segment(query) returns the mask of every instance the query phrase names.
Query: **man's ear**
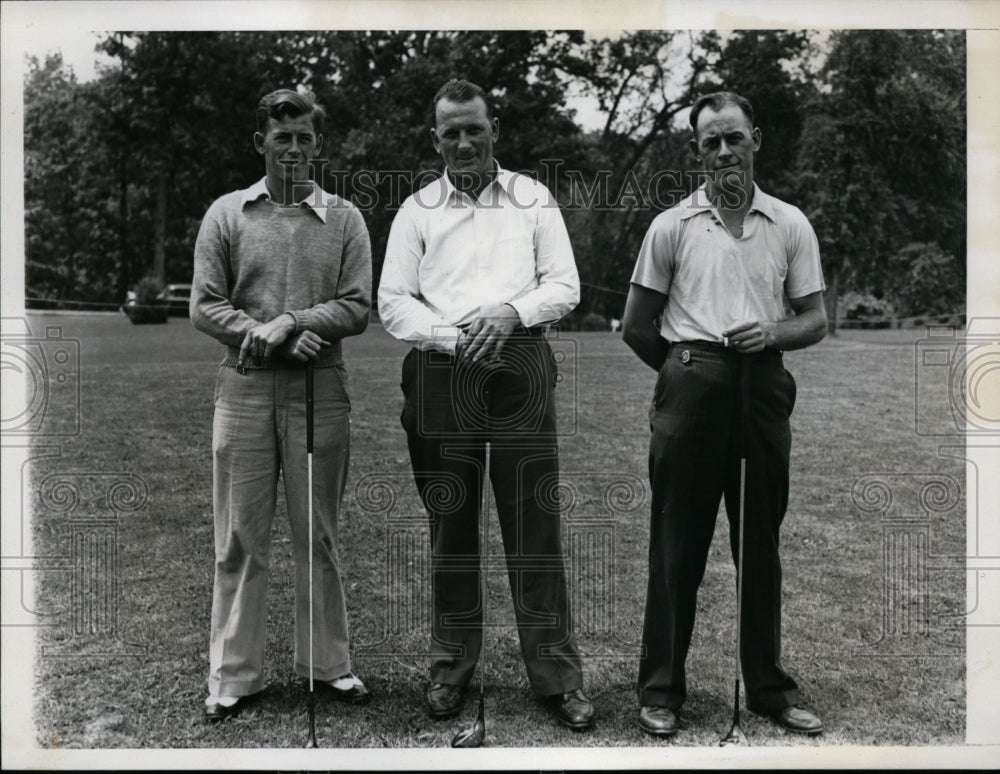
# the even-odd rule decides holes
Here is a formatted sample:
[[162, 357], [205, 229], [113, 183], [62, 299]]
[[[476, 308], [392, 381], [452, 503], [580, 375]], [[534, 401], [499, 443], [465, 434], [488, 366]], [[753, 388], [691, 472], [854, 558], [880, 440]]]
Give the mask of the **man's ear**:
[[701, 162], [701, 157], [698, 151], [698, 145], [696, 139], [690, 139], [690, 148], [693, 156], [696, 161]]
[[494, 116], [492, 124], [492, 140], [494, 143], [498, 141], [500, 134], [500, 128], [499, 119]]
[[754, 141], [754, 151], [759, 151], [761, 146], [762, 139], [762, 135], [761, 131], [758, 126], [753, 128], [752, 133], [752, 138]]
[[436, 133], [436, 129], [432, 127], [430, 131], [433, 146], [436, 152], [440, 153], [440, 144]]
[[265, 151], [264, 150], [264, 135], [259, 132], [255, 132], [253, 138], [254, 146], [259, 154], [263, 155]]
[[324, 136], [322, 134], [318, 134], [316, 141], [316, 153], [319, 154], [322, 148]]

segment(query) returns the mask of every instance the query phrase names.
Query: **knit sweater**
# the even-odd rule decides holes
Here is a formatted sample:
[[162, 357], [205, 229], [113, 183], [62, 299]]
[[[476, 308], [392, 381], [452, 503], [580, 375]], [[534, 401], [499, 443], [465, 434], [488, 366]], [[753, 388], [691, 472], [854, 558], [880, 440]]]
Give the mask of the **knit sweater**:
[[[223, 365], [236, 366], [242, 340], [250, 329], [289, 311], [295, 319], [295, 333], [308, 329], [333, 345], [320, 351], [316, 367], [327, 367], [342, 362], [341, 338], [361, 333], [367, 326], [371, 301], [371, 245], [362, 215], [352, 204], [315, 186], [315, 194], [299, 205], [283, 206], [272, 201], [262, 180], [250, 188], [226, 194], [215, 201], [205, 215], [196, 242], [190, 312], [193, 326], [223, 343], [228, 349]], [[300, 367], [301, 362], [276, 355], [268, 359], [246, 358], [244, 368]]]

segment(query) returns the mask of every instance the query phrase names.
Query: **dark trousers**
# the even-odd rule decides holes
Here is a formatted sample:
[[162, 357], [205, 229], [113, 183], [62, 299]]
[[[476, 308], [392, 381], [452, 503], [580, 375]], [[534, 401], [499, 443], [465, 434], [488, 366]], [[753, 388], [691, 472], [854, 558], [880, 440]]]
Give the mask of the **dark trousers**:
[[[657, 380], [650, 416], [652, 434], [649, 461], [652, 494], [648, 587], [638, 684], [639, 704], [679, 708], [686, 698], [685, 662], [694, 625], [697, 591], [703, 577], [721, 497], [725, 498], [734, 563], [738, 554], [740, 481], [739, 355], [716, 345], [683, 342], [672, 345]], [[776, 351], [749, 356], [749, 414], [745, 506], [741, 656], [748, 708], [771, 712], [799, 702], [797, 685], [780, 664], [781, 567], [779, 556], [779, 528], [787, 508], [791, 435], [789, 421], [795, 400], [795, 384]], [[732, 647], [721, 643], [719, 657], [731, 659]]]
[[[412, 350], [403, 362], [402, 387], [405, 399], [403, 418], [416, 485], [431, 520], [433, 616], [431, 681], [462, 686], [468, 685], [479, 657], [483, 632], [483, 601], [480, 597], [479, 532], [482, 481], [486, 441], [491, 443], [490, 481], [494, 492], [522, 653], [532, 690], [538, 696], [564, 693], [582, 686], [582, 669], [571, 627], [562, 553], [557, 489], [558, 460], [553, 389], [556, 371], [551, 349], [542, 336], [525, 333], [509, 338], [497, 365], [457, 366], [454, 358], [441, 353]], [[496, 625], [496, 613], [486, 623]]]

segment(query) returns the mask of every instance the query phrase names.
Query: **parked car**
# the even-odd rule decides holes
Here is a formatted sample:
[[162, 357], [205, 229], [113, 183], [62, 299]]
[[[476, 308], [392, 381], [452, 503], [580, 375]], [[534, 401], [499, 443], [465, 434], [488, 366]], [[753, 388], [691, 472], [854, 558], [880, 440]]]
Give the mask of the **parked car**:
[[157, 299], [150, 303], [141, 303], [135, 291], [129, 290], [126, 295], [126, 299], [121, 309], [133, 324], [154, 323], [167, 323], [168, 309], [166, 303]]
[[189, 303], [192, 286], [188, 283], [175, 283], [164, 285], [155, 277], [145, 277], [137, 283], [135, 289], [127, 291], [125, 302], [121, 308], [132, 323], [166, 323], [168, 316], [187, 316], [189, 312]]
[[173, 283], [165, 286], [162, 296], [166, 301], [170, 315], [175, 316], [189, 316], [189, 303], [192, 285], [188, 283]]

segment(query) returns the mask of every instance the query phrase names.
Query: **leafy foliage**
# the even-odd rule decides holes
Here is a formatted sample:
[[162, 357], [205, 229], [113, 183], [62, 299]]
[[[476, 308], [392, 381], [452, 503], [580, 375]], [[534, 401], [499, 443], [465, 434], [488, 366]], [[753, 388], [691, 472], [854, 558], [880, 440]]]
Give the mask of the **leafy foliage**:
[[964, 307], [964, 286], [955, 283], [955, 259], [934, 243], [912, 243], [902, 248], [891, 256], [889, 263], [890, 272], [899, 276], [906, 276], [908, 281], [900, 283], [893, 293], [897, 306], [897, 313], [903, 316], [950, 314]]
[[911, 241], [934, 242], [951, 256], [951, 276], [946, 278], [952, 288], [964, 288], [965, 258], [965, 39], [962, 31], [852, 30], [834, 33], [822, 75], [829, 90], [818, 94], [807, 107], [804, 128], [800, 139], [796, 180], [799, 198], [819, 237], [827, 275], [855, 289], [872, 291], [891, 298], [907, 284], [908, 268], [888, 259]]
[[[756, 166], [762, 188], [803, 208], [818, 233], [831, 299], [852, 290], [876, 294], [902, 309], [930, 296], [960, 299], [965, 269], [965, 39], [956, 31], [854, 30], [823, 34], [800, 31], [761, 30], [724, 33], [639, 30], [594, 39], [579, 31], [318, 31], [300, 32], [115, 32], [98, 44], [114, 61], [96, 80], [81, 85], [58, 56], [30, 62], [25, 86], [25, 174], [26, 278], [29, 298], [73, 299], [117, 304], [138, 278], [150, 273], [174, 282], [190, 279], [194, 239], [204, 212], [219, 194], [249, 185], [262, 175], [262, 163], [253, 146], [253, 110], [261, 95], [279, 87], [311, 89], [328, 111], [320, 185], [351, 199], [363, 210], [372, 239], [376, 283], [394, 211], [424, 174], [439, 174], [440, 163], [429, 138], [431, 98], [446, 78], [463, 76], [486, 86], [502, 127], [496, 154], [504, 166], [539, 176], [562, 203], [584, 286], [574, 325], [590, 313], [620, 316], [635, 256], [651, 219], [697, 186], [684, 111], [700, 93], [725, 88], [745, 94], [754, 104], [764, 140]], [[598, 129], [586, 131], [575, 121], [571, 95], [592, 99], [605, 119]], [[903, 248], [914, 243], [938, 246], [935, 258]]]
[[164, 289], [164, 283], [160, 278], [154, 275], [149, 275], [140, 279], [135, 287], [136, 299], [139, 304], [148, 305], [153, 305], [162, 303], [161, 295]]

